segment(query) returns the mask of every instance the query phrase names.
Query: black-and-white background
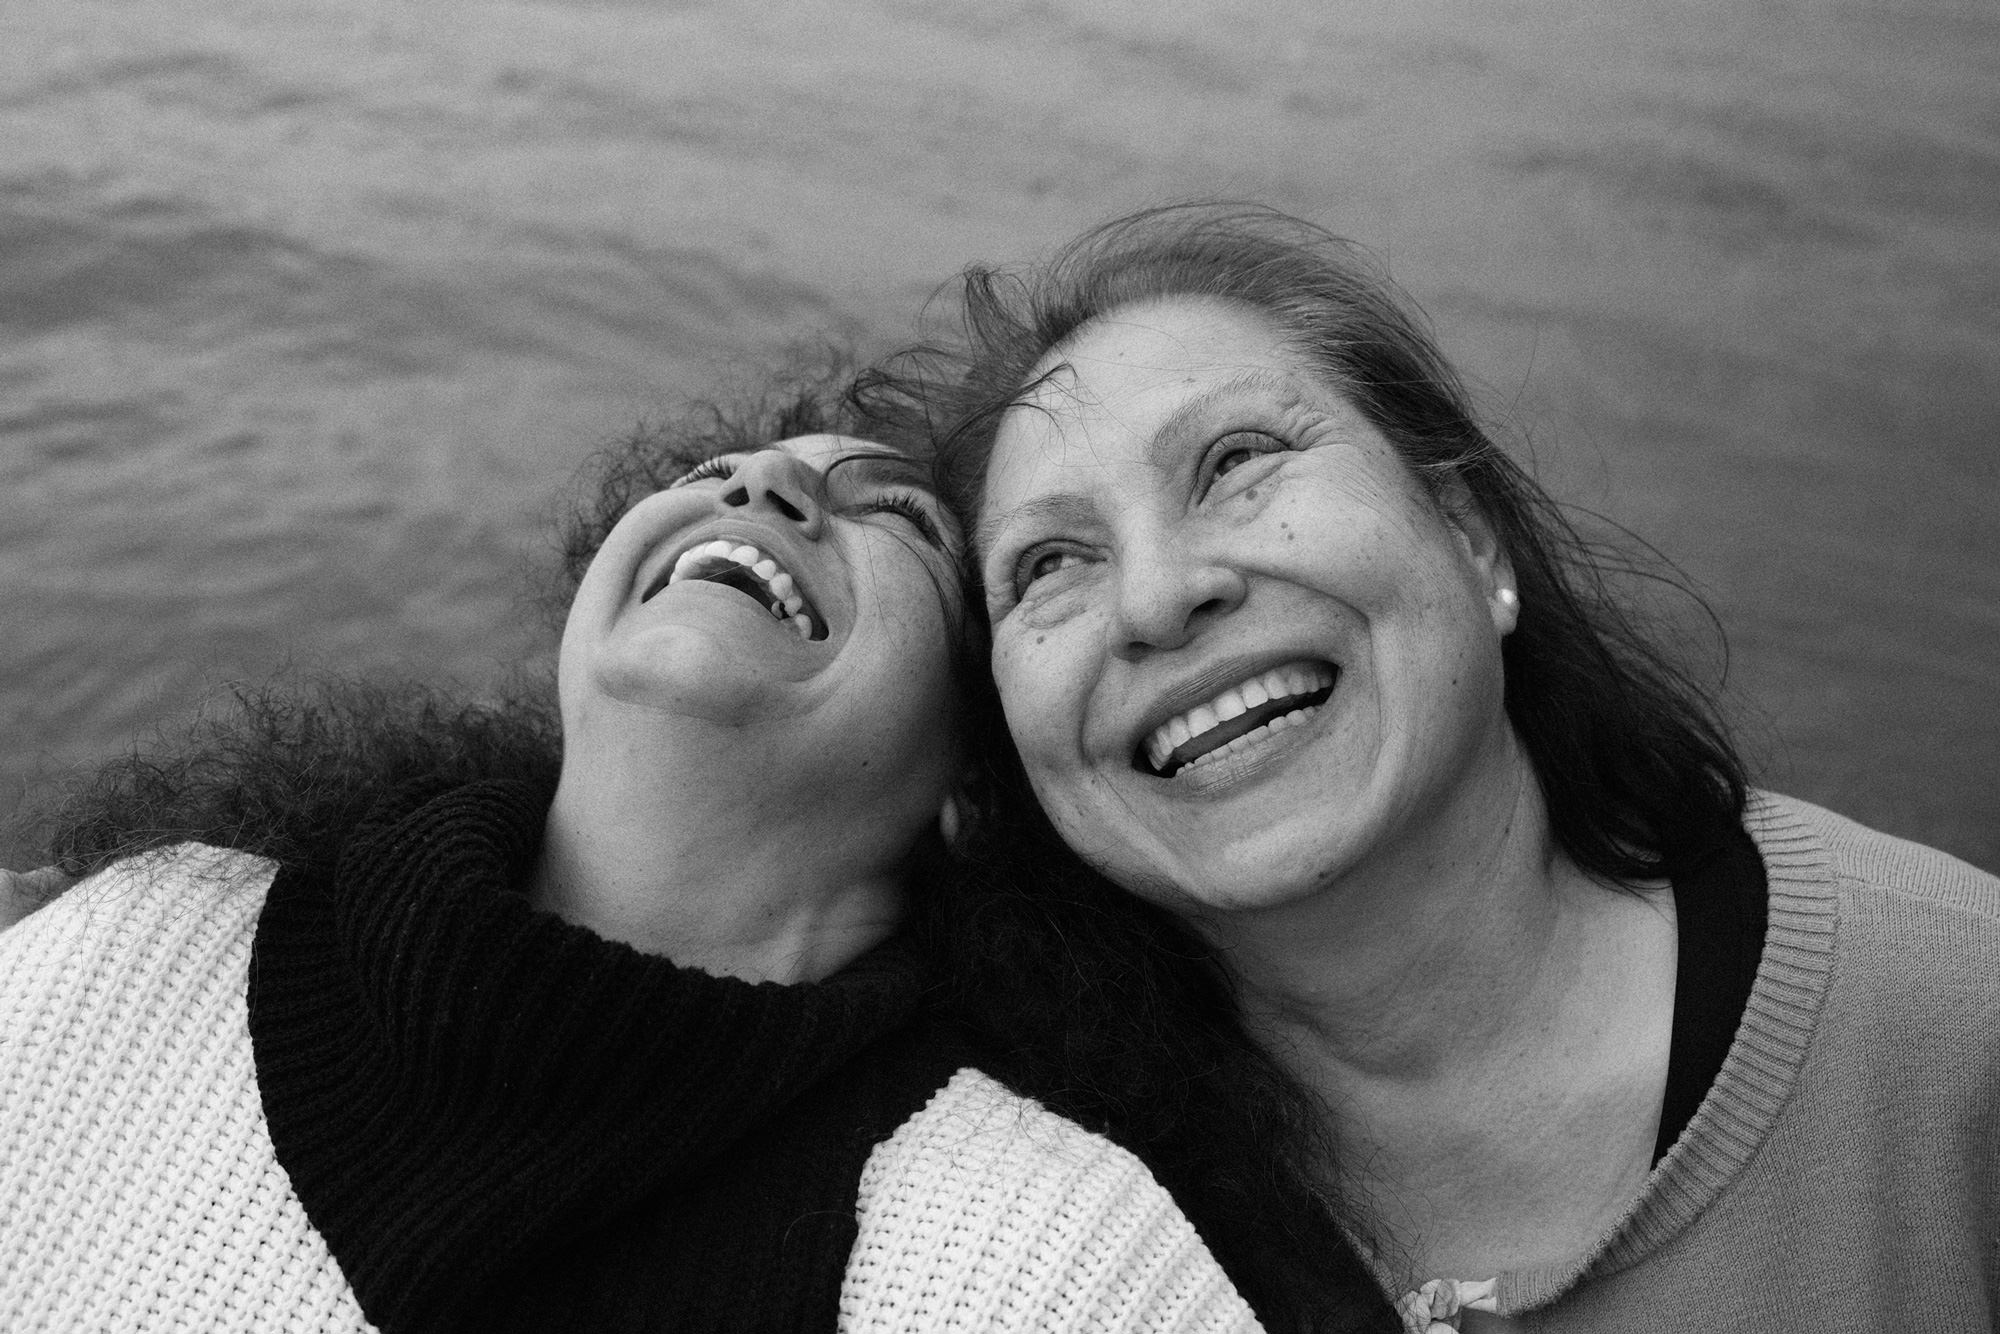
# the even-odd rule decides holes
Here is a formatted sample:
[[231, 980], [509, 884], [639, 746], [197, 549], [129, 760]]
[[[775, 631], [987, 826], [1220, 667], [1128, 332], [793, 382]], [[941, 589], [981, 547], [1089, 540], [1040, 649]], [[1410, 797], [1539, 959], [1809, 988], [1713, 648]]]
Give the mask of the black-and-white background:
[[903, 340], [927, 295], [965, 261], [1029, 258], [1112, 213], [1178, 196], [1254, 196], [1328, 224], [1382, 254], [1554, 488], [1647, 536], [1701, 585], [1729, 633], [1732, 702], [1768, 783], [2000, 870], [2000, 10], [1988, 0], [726, 0], [7, 0], [0, 18], [0, 815], [54, 774], [146, 735], [227, 680], [298, 668], [491, 677], [549, 643], [517, 589], [543, 551], [548, 502], [586, 450], [655, 408], [762, 364], [816, 332], [876, 353]]

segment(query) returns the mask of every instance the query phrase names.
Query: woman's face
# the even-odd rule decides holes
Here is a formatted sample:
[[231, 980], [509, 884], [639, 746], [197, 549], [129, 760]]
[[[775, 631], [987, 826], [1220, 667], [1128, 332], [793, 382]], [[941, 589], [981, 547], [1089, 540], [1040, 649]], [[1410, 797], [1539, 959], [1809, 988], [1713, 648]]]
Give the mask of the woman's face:
[[632, 708], [736, 729], [747, 746], [778, 747], [804, 765], [823, 755], [836, 767], [905, 792], [933, 818], [950, 777], [948, 747], [939, 744], [953, 698], [952, 649], [961, 621], [957, 567], [963, 541], [916, 464], [864, 440], [817, 434], [709, 460], [631, 509], [612, 530], [582, 580], [565, 627], [560, 672], [566, 729], [575, 736], [590, 716], [631, 717]]
[[1249, 308], [1208, 298], [1163, 298], [1091, 321], [1038, 368], [1049, 377], [1003, 419], [989, 467], [978, 532], [979, 566], [994, 627], [993, 667], [1011, 730], [1039, 798], [1071, 846], [1128, 889], [1186, 912], [1277, 906], [1317, 890], [1392, 849], [1415, 847], [1468, 783], [1497, 781], [1506, 751], [1499, 641], [1514, 623], [1494, 592], [1513, 580], [1484, 523], [1447, 518], [1376, 429], [1289, 349], [1277, 327]]

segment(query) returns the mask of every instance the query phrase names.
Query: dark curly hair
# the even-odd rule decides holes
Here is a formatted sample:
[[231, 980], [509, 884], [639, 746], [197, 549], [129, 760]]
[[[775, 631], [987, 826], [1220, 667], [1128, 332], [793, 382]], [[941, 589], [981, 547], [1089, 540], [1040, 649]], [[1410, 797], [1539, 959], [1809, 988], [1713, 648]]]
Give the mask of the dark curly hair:
[[[1312, 1142], [1297, 1122], [1298, 1092], [1236, 1027], [1223, 983], [1174, 921], [1140, 907], [1081, 870], [1024, 792], [975, 624], [957, 638], [963, 697], [956, 735], [973, 766], [964, 856], [945, 866], [941, 845], [914, 853], [915, 882], [935, 887], [915, 902], [909, 928], [947, 979], [935, 1003], [964, 1022], [999, 1078], [1137, 1153], [1170, 1192], [1271, 1331], [1394, 1329], [1394, 1319], [1324, 1206], [1294, 1146]], [[87, 773], [45, 817], [47, 859], [75, 877], [132, 854], [189, 839], [240, 849], [292, 866], [334, 866], [349, 835], [384, 791], [421, 780], [451, 784], [501, 776], [554, 781], [562, 746], [552, 680], [522, 681], [493, 699], [472, 700], [424, 683], [322, 680], [238, 688], [179, 734]], [[836, 430], [915, 452], [926, 447], [932, 402], [892, 377], [865, 374], [855, 383], [836, 369], [794, 376], [777, 388], [722, 406], [702, 403], [599, 452], [560, 524], [560, 559], [543, 595], [552, 614], [565, 609], [592, 557], [623, 513], [704, 458], [802, 434]]]
[[[428, 683], [307, 678], [233, 686], [173, 733], [71, 780], [41, 811], [26, 818], [48, 862], [77, 877], [132, 854], [190, 839], [240, 849], [287, 864], [331, 865], [348, 833], [385, 790], [421, 779], [468, 782], [497, 776], [552, 779], [560, 763], [561, 737], [552, 679], [518, 677], [486, 700]], [[559, 561], [541, 600], [557, 625], [591, 560], [615, 524], [632, 506], [706, 458], [815, 432], [854, 433], [926, 456], [929, 442], [904, 430], [898, 416], [868, 414], [853, 393], [852, 370], [831, 353], [805, 359], [759, 388], [720, 402], [698, 402], [601, 449], [586, 463], [559, 520]], [[983, 651], [976, 643], [960, 646], [960, 671], [983, 670]]]

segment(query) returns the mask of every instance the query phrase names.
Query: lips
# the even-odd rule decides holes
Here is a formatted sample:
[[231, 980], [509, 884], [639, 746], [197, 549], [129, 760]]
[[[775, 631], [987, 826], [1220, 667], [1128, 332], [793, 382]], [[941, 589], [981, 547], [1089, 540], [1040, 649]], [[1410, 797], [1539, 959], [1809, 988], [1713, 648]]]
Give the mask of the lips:
[[749, 543], [728, 539], [718, 539], [696, 544], [684, 551], [648, 587], [640, 600], [647, 601], [669, 586], [692, 581], [715, 583], [736, 590], [758, 602], [774, 619], [788, 623], [803, 641], [824, 640], [829, 632], [824, 618], [802, 594], [794, 577], [776, 557]]
[[1258, 744], [1273, 734], [1305, 723], [1331, 695], [1339, 669], [1326, 661], [1300, 661], [1261, 671], [1223, 690], [1205, 702], [1166, 721], [1149, 734], [1134, 755], [1134, 767], [1143, 772], [1168, 778]]

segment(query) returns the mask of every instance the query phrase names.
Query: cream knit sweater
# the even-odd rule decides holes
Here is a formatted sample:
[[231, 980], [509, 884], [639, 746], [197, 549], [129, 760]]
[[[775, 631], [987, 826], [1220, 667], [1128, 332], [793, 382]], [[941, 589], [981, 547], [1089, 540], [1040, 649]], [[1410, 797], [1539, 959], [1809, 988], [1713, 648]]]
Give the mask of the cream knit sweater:
[[[257, 1086], [244, 1000], [254, 932], [274, 868], [249, 857], [192, 845], [110, 868], [0, 935], [0, 1331], [354, 1332], [370, 1328], [326, 1245], [312, 1227], [273, 1151]], [[860, 1232], [841, 1293], [841, 1327], [861, 1331], [1253, 1331], [1255, 1320], [1171, 1200], [1133, 1156], [970, 1070], [963, 1070], [869, 1159], [859, 1193]]]

